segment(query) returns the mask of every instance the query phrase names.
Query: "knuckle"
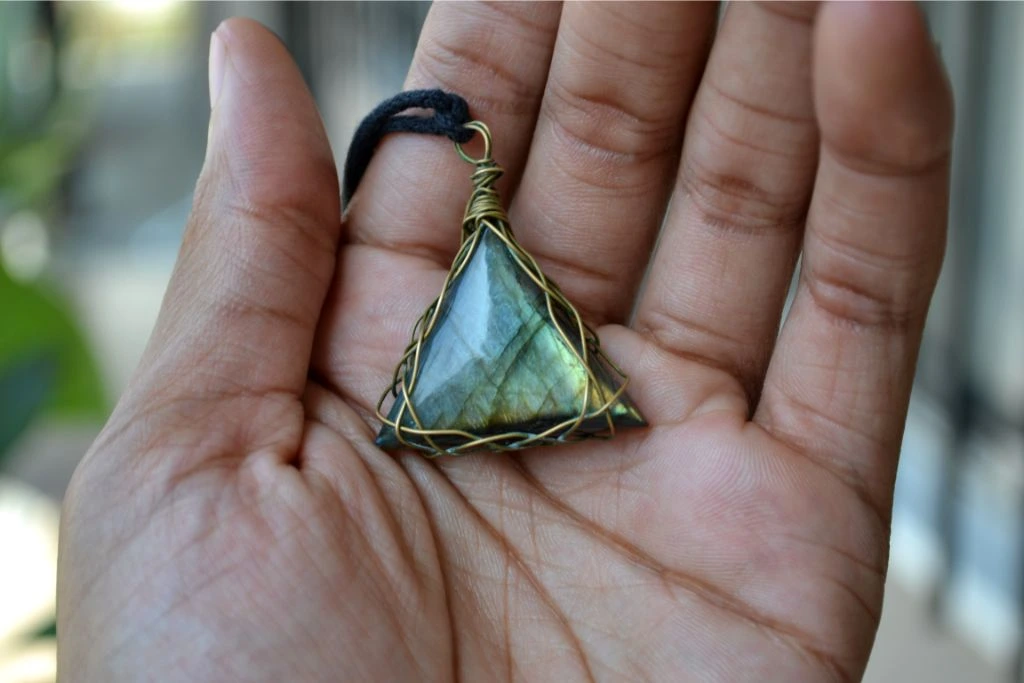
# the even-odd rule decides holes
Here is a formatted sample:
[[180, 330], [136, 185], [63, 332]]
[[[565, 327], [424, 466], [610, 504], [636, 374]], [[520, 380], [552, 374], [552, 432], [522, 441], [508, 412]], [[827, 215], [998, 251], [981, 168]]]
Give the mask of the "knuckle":
[[[712, 75], [704, 83], [706, 95], [713, 98], [716, 106], [726, 105], [730, 109], [740, 114], [754, 118], [759, 125], [772, 127], [775, 137], [785, 140], [791, 137], [808, 138], [817, 134], [815, 118], [809, 110], [812, 104], [803, 87], [796, 87], [791, 83], [787, 86], [782, 83], [773, 84], [775, 88], [782, 90], [770, 96], [761, 92], [761, 98], [766, 102], [759, 102], [749, 96], [745, 97], [735, 93], [726, 85], [718, 83]], [[806, 84], [804, 80], [796, 78], [792, 81], [798, 86]], [[712, 121], [706, 115], [705, 120]]]
[[802, 278], [815, 305], [833, 318], [860, 326], [877, 327], [905, 331], [923, 324], [934, 279], [934, 261], [939, 261], [933, 249], [905, 249], [899, 252], [890, 245], [875, 247], [843, 238], [819, 227], [812, 231]]
[[669, 350], [677, 350], [691, 346], [696, 342], [710, 342], [710, 344], [701, 344], [722, 350], [738, 348], [740, 342], [719, 330], [691, 319], [687, 316], [658, 308], [646, 312], [643, 321], [643, 331], [655, 339], [660, 346]]
[[944, 89], [944, 94], [933, 102], [927, 115], [917, 110], [895, 107], [874, 114], [875, 124], [867, 127], [852, 113], [846, 114], [846, 118], [827, 126], [823, 135], [824, 149], [842, 165], [859, 173], [882, 177], [914, 178], [927, 175], [948, 166], [952, 152], [952, 134], [953, 108], [948, 91]]
[[[606, 164], [637, 165], [655, 158], [661, 159], [677, 154], [687, 107], [706, 48], [705, 27], [693, 11], [675, 6], [647, 7], [641, 10], [627, 5], [607, 4], [593, 7], [589, 20], [584, 21], [575, 14], [577, 7], [566, 8], [571, 18], [564, 20], [545, 95], [544, 112], [553, 123], [557, 134], [570, 148]], [[689, 22], [683, 34], [692, 40], [680, 39], [681, 12], [686, 12]], [[614, 32], [599, 29], [613, 25], [617, 28]]]
[[237, 326], [246, 326], [250, 319], [261, 323], [269, 321], [284, 328], [294, 328], [299, 329], [308, 326], [311, 315], [314, 311], [301, 304], [297, 306], [291, 304], [283, 305], [271, 302], [268, 297], [255, 297], [249, 292], [236, 290], [227, 292], [217, 302], [218, 313], [224, 319], [230, 321]]
[[648, 337], [659, 347], [673, 354], [684, 357], [742, 379], [751, 373], [758, 365], [762, 352], [747, 340], [732, 336], [727, 330], [697, 320], [682, 313], [659, 307], [646, 311], [638, 328], [641, 334]]
[[[302, 182], [282, 182], [282, 175], [267, 173], [249, 182], [236, 183], [236, 204], [251, 207], [253, 214], [265, 216], [269, 221], [306, 228], [320, 227], [320, 230], [308, 230], [309, 235], [324, 236], [323, 226], [340, 221], [340, 205], [337, 170], [330, 155], [317, 155], [307, 160], [306, 167], [310, 178], [326, 178], [329, 182], [317, 183], [318, 191], [312, 191], [309, 184]], [[326, 192], [326, 202], [320, 191]], [[324, 244], [334, 244], [330, 239]]]
[[[235, 160], [230, 167], [205, 172], [196, 188], [194, 203], [185, 237], [185, 249], [209, 240], [223, 244], [223, 250], [230, 254], [242, 254], [263, 248], [288, 247], [305, 259], [312, 255], [316, 262], [334, 257], [335, 239], [340, 221], [340, 197], [338, 190], [336, 169], [331, 158], [313, 157], [307, 163], [318, 165], [314, 169], [307, 165], [303, 172], [308, 182], [298, 181], [288, 176], [287, 171], [273, 172]], [[321, 178], [333, 179], [333, 183], [320, 185]]]
[[803, 191], [789, 195], [772, 191], [761, 184], [752, 171], [719, 169], [719, 162], [705, 160], [695, 154], [683, 162], [678, 180], [680, 194], [690, 201], [701, 223], [727, 233], [752, 234], [793, 232], [802, 226], [806, 215], [807, 199]]
[[919, 313], [917, 307], [913, 305], [907, 292], [901, 292], [899, 288], [882, 284], [871, 278], [837, 274], [820, 267], [809, 269], [804, 278], [806, 288], [816, 307], [834, 319], [860, 327], [880, 328], [900, 332], [908, 330], [923, 317], [923, 312]]
[[571, 149], [604, 162], [636, 166], [674, 153], [681, 134], [679, 122], [673, 117], [659, 116], [646, 111], [623, 92], [597, 94], [586, 92], [580, 85], [566, 82], [565, 77], [553, 73], [548, 83], [545, 109], [558, 137]]
[[912, 133], [892, 137], [884, 147], [859, 139], [831, 139], [827, 141], [825, 147], [829, 154], [844, 167], [858, 173], [883, 178], [915, 178], [927, 176], [945, 169], [950, 163], [952, 151], [948, 144], [937, 144], [934, 136]]
[[467, 83], [471, 84], [468, 99], [473, 109], [484, 115], [491, 114], [522, 115], [534, 111], [539, 94], [536, 86], [519, 76], [515, 70], [508, 67], [498, 51], [485, 40], [454, 40], [436, 35], [423, 40], [412, 66], [426, 80], [449, 90], [465, 90]]
[[[206, 254], [205, 258], [216, 259], [216, 267], [199, 274], [183, 287], [231, 320], [254, 315], [278, 320], [284, 324], [294, 325], [315, 315], [316, 300], [307, 295], [304, 284], [312, 277], [319, 281], [329, 278], [335, 266], [335, 246], [331, 232], [315, 212], [304, 206], [268, 203], [262, 200], [253, 204], [237, 196], [231, 198], [215, 212], [200, 210], [193, 214], [184, 240], [183, 251]], [[295, 311], [277, 310], [267, 302], [281, 299], [274, 293], [291, 292], [290, 305]]]
[[[677, 181], [679, 194], [689, 199], [701, 220], [711, 226], [742, 233], [786, 232], [798, 229], [804, 222], [814, 173], [817, 166], [817, 132], [813, 119], [735, 96], [709, 79], [694, 112], [691, 129], [692, 143], [688, 142]], [[764, 135], [755, 135], [754, 131], [763, 131]]]
[[817, 3], [797, 2], [783, 2], [759, 0], [755, 3], [757, 7], [768, 14], [777, 16], [786, 20], [794, 21], [801, 24], [811, 25], [818, 8]]
[[[228, 205], [228, 212], [245, 229], [263, 232], [271, 246], [279, 246], [283, 253], [293, 253], [307, 255], [312, 252], [319, 258], [329, 258], [333, 262], [335, 247], [329, 218], [313, 208], [308, 200], [301, 202], [263, 198], [255, 201], [240, 197]], [[295, 239], [301, 240], [308, 249], [293, 249]], [[312, 264], [305, 262], [299, 264], [307, 267]]]

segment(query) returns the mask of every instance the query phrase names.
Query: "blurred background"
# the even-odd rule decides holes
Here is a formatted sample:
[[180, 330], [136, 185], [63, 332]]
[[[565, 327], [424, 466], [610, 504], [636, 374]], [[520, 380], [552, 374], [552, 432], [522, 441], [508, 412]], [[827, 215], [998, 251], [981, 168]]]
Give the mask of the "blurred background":
[[[244, 14], [263, 21], [288, 43], [319, 101], [336, 154], [341, 156], [360, 117], [380, 100], [400, 89], [428, 5], [423, 3], [184, 3], [145, 1], [0, 3], [0, 683], [54, 681], [53, 613], [58, 509], [67, 480], [127, 381], [148, 337], [174, 260], [203, 157], [208, 113], [206, 67], [209, 35], [223, 17]], [[957, 95], [957, 121], [950, 246], [926, 333], [897, 482], [890, 574], [882, 623], [866, 681], [1021, 681], [1024, 634], [1024, 84], [1024, 4], [938, 3], [924, 6]]]

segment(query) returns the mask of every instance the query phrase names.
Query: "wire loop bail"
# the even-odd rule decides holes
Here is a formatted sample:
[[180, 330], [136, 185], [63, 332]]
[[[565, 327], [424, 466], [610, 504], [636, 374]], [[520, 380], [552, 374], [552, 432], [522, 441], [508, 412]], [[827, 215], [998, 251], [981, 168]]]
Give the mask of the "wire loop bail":
[[464, 127], [481, 135], [484, 145], [483, 157], [475, 158], [466, 153], [459, 141], [454, 143], [456, 150], [461, 158], [476, 167], [471, 177], [473, 189], [466, 206], [462, 227], [462, 241], [466, 240], [486, 221], [503, 224], [507, 229], [508, 218], [495, 185], [505, 171], [492, 159], [492, 139], [488, 127], [482, 121], [470, 121]]

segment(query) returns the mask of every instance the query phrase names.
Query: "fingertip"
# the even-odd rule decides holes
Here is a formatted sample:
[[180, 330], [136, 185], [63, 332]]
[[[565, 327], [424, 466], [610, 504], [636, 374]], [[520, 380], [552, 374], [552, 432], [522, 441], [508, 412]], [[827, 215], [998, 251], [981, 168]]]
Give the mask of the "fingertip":
[[281, 39], [269, 29], [257, 21], [246, 17], [232, 17], [222, 21], [213, 32], [213, 36], [224, 45], [226, 51], [231, 58], [231, 65], [247, 82], [258, 82], [264, 78], [280, 78], [283, 73], [290, 76], [298, 73], [288, 49]]
[[256, 21], [246, 18], [230, 18], [218, 25], [211, 39], [210, 85], [214, 110], [211, 122], [205, 176], [212, 182], [217, 180], [232, 197], [230, 203], [251, 206], [294, 206], [321, 213], [323, 222], [337, 223], [337, 176], [330, 147], [318, 109], [301, 73], [286, 47], [276, 35]]
[[213, 32], [227, 41], [233, 41], [237, 43], [248, 42], [260, 42], [264, 41], [285, 47], [275, 33], [258, 21], [247, 17], [230, 17], [221, 21]]
[[953, 123], [953, 100], [946, 73], [920, 8], [914, 3], [836, 2], [825, 5], [820, 11], [816, 28], [814, 63], [815, 104], [823, 141], [844, 156], [886, 167], [915, 168], [927, 165], [947, 155], [950, 149]]

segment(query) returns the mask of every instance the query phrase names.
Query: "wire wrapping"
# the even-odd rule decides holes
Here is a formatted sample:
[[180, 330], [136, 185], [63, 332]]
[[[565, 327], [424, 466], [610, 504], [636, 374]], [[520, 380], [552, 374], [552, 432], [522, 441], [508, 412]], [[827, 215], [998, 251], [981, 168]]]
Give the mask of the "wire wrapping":
[[[608, 438], [614, 435], [615, 428], [610, 409], [624, 393], [628, 382], [626, 375], [602, 353], [598, 338], [555, 284], [544, 275], [536, 261], [516, 241], [495, 185], [504, 171], [491, 157], [491, 136], [486, 124], [473, 120], [464, 127], [482, 136], [485, 151], [480, 158], [469, 157], [457, 141], [455, 147], [460, 156], [475, 167], [472, 176], [473, 190], [468, 200], [463, 220], [461, 245], [439, 295], [414, 326], [412, 338], [395, 370], [391, 384], [377, 403], [376, 414], [383, 424], [391, 427], [402, 445], [425, 452], [430, 458], [442, 454], [457, 455], [483, 448], [498, 451], [510, 451], [538, 445], [573, 442], [588, 438]], [[412, 398], [419, 375], [423, 345], [435, 328], [442, 304], [476, 249], [484, 230], [490, 231], [504, 243], [515, 262], [543, 293], [549, 318], [566, 347], [586, 371], [586, 382], [577, 414], [538, 433], [515, 431], [486, 435], [453, 429], [424, 428]], [[617, 389], [609, 394], [594, 373], [593, 364], [595, 360], [621, 380]], [[403, 403], [393, 420], [383, 413], [382, 408], [389, 394]], [[441, 437], [456, 444], [445, 448], [436, 442]], [[602, 428], [594, 430], [592, 426], [595, 419], [603, 419]], [[407, 413], [414, 426], [404, 424]], [[593, 394], [601, 399], [591, 406]], [[586, 431], [579, 430], [585, 422], [589, 425]]]

